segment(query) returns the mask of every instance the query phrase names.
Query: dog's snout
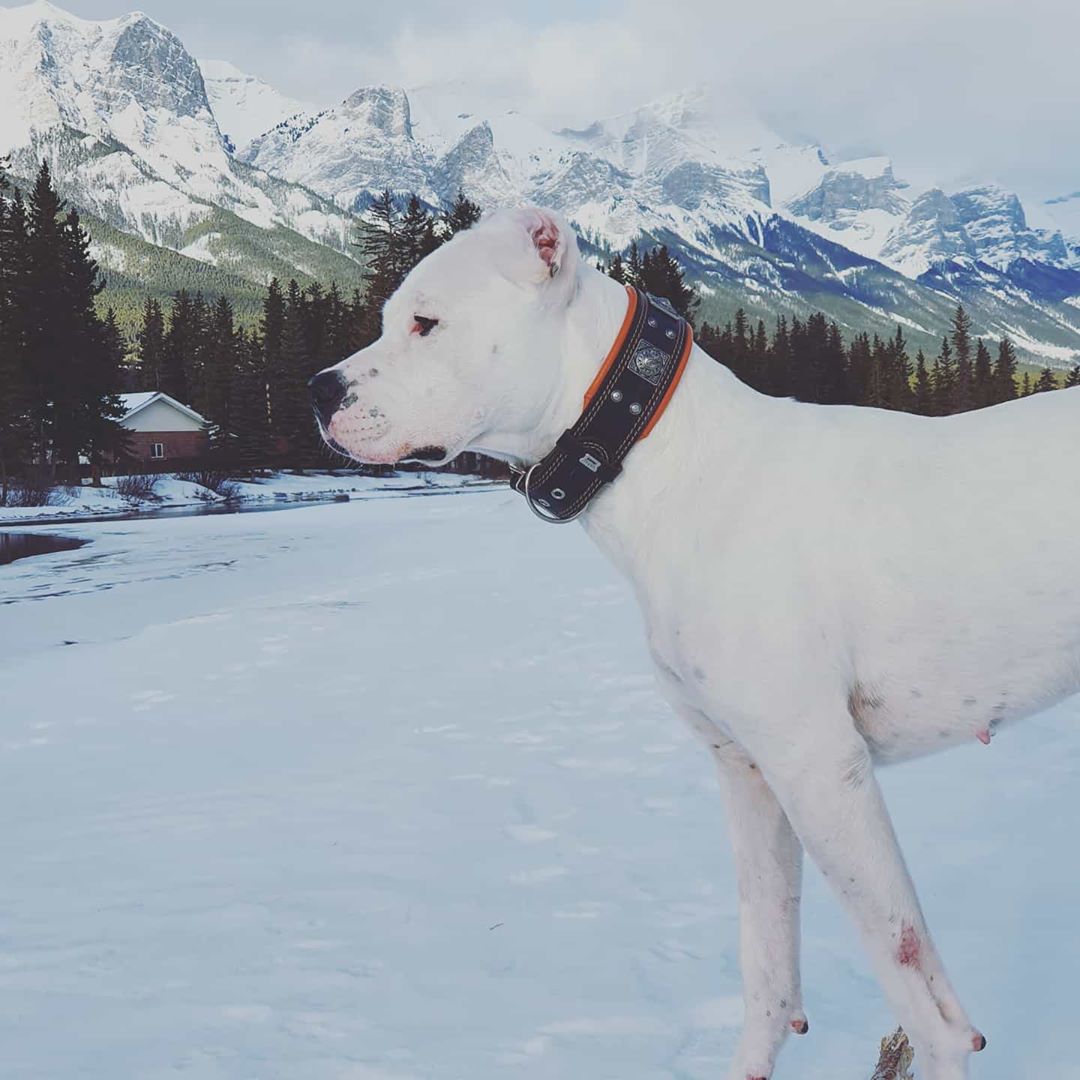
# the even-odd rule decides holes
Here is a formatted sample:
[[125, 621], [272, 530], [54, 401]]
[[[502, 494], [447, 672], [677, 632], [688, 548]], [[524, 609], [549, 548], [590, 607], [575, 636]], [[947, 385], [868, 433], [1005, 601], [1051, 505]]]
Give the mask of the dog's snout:
[[319, 417], [324, 423], [329, 421], [340, 405], [346, 394], [349, 382], [338, 370], [328, 370], [317, 374], [309, 380], [308, 385], [314, 407]]

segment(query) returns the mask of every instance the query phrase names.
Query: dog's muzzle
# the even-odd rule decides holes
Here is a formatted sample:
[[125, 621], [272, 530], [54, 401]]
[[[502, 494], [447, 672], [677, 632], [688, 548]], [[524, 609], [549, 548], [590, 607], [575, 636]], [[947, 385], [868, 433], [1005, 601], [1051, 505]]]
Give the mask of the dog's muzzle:
[[308, 384], [313, 406], [317, 416], [324, 426], [328, 424], [346, 396], [349, 384], [347, 379], [338, 371], [331, 370], [318, 373], [309, 380]]

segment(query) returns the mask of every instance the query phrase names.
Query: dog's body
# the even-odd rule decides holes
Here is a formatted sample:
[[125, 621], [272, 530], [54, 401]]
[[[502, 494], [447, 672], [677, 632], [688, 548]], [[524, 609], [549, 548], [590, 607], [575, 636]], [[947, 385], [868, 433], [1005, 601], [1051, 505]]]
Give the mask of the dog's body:
[[[872, 765], [989, 738], [1002, 725], [1080, 690], [1080, 485], [1072, 473], [1080, 428], [1080, 390], [1059, 392], [941, 421], [846, 407], [825, 408], [760, 396], [695, 347], [682, 383], [656, 428], [627, 458], [622, 475], [595, 500], [583, 519], [588, 532], [632, 582], [646, 617], [650, 646], [665, 694], [713, 751], [726, 784], [741, 900], [746, 1023], [730, 1080], [768, 1078], [788, 1031], [807, 1029], [798, 986], [798, 911], [803, 847], [812, 855], [855, 918], [877, 967], [882, 985], [915, 1045], [923, 1080], [962, 1080], [970, 1052], [984, 1045], [953, 993], [929, 936], [876, 782]], [[542, 457], [578, 416], [583, 396], [622, 321], [627, 297], [621, 287], [578, 261], [573, 233], [554, 214], [527, 211], [497, 216], [425, 259], [386, 307], [383, 339], [332, 370], [342, 394], [321, 412], [330, 441], [363, 461], [450, 457], [468, 447], [528, 463]]]

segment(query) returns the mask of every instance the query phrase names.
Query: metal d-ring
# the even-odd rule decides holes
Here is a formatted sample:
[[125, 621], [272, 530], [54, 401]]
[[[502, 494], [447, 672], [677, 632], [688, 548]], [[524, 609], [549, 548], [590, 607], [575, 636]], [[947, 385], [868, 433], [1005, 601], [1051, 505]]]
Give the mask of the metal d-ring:
[[572, 523], [587, 507], [583, 506], [572, 515], [564, 518], [551, 515], [539, 508], [529, 491], [529, 484], [533, 473], [542, 462], [536, 462], [524, 472], [523, 485], [523, 493], [527, 504], [535, 516], [546, 523], [558, 525]]

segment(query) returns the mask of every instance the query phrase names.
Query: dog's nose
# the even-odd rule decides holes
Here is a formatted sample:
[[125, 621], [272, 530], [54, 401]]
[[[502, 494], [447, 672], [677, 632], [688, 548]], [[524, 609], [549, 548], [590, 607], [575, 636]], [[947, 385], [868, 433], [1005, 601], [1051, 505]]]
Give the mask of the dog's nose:
[[349, 383], [339, 371], [329, 370], [317, 374], [309, 380], [308, 386], [316, 413], [324, 423], [328, 422], [340, 405], [346, 394]]

